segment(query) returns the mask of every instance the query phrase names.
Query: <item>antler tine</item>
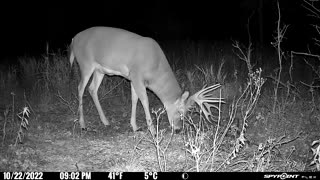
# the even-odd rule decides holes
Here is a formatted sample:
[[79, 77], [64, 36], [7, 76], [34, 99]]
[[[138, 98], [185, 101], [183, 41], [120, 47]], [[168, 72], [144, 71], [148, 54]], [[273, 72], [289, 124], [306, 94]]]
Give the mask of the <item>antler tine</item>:
[[212, 107], [216, 109], [220, 112], [220, 111], [219, 107], [211, 103], [220, 103], [218, 102], [225, 103], [222, 98], [218, 98], [213, 96], [212, 92], [220, 88], [221, 86], [220, 84], [217, 84], [204, 88], [190, 97], [190, 103], [189, 101], [190, 105], [192, 100], [193, 101], [197, 103], [200, 107], [206, 118], [207, 119], [209, 119], [209, 116], [213, 114], [212, 113], [210, 109]]

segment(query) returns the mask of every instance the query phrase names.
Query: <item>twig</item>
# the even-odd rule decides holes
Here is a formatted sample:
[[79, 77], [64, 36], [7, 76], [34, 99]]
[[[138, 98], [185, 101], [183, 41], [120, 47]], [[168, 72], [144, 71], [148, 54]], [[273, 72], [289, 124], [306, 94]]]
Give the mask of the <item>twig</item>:
[[57, 94], [58, 93], [56, 96], [62, 101], [62, 104], [66, 105], [73, 114], [74, 116], [76, 114], [72, 107], [72, 105], [70, 105], [71, 103], [64, 99], [58, 90]]
[[5, 141], [6, 135], [6, 126], [8, 118], [9, 112], [9, 107], [7, 107], [4, 112], [4, 120], [3, 131], [2, 144], [3, 146]]
[[272, 44], [277, 50], [279, 65], [279, 71], [277, 74], [278, 77], [277, 78], [278, 80], [275, 87], [274, 88], [274, 100], [273, 109], [273, 113], [275, 113], [277, 101], [278, 101], [278, 89], [281, 76], [282, 70], [282, 61], [283, 53], [281, 49], [281, 43], [283, 39], [285, 34], [288, 27], [288, 25], [281, 26], [281, 17], [279, 1], [277, 1], [278, 13], [278, 19], [277, 23], [276, 36], [274, 37], [275, 41]]
[[[285, 83], [281, 81], [280, 81], [275, 77], [271, 75], [267, 76], [267, 78], [269, 78], [275, 81], [277, 82], [275, 83], [278, 83], [284, 87], [288, 89], [287, 90], [291, 89], [287, 86], [289, 85]], [[294, 85], [290, 84], [289, 84], [291, 88], [292, 86], [294, 90], [292, 92], [293, 94], [300, 98], [301, 98], [298, 91], [296, 89]]]
[[118, 84], [113, 87], [103, 95], [100, 99], [101, 100], [105, 99], [108, 94], [116, 88], [122, 84], [123, 81], [124, 83], [125, 79], [122, 79]]

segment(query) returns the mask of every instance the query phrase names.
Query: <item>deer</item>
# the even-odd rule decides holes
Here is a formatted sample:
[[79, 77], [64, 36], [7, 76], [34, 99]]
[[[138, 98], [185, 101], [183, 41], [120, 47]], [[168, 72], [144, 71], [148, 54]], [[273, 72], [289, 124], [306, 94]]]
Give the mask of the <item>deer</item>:
[[121, 76], [129, 80], [131, 85], [131, 100], [132, 102], [130, 123], [134, 132], [140, 130], [136, 122], [136, 111], [138, 99], [140, 100], [144, 110], [146, 120], [149, 130], [154, 132], [147, 93], [147, 89], [151, 90], [162, 102], [167, 113], [169, 124], [177, 134], [181, 130], [183, 116], [196, 102], [201, 108], [207, 119], [211, 114], [211, 107], [219, 109], [215, 104], [222, 101], [222, 97], [215, 97], [210, 93], [220, 88], [221, 84], [217, 84], [204, 88], [190, 97], [188, 91], [183, 92], [171, 68], [163, 51], [158, 43], [153, 39], [148, 37], [144, 37], [126, 30], [112, 27], [92, 27], [76, 34], [71, 43], [70, 48], [70, 63], [72, 68], [73, 61], [76, 60], [80, 69], [81, 79], [78, 86], [78, 96], [79, 104], [78, 108], [80, 128], [86, 129], [84, 120], [83, 107], [83, 95], [87, 84], [91, 76], [93, 76], [91, 83], [88, 88], [90, 94], [97, 109], [100, 119], [105, 126], [109, 126], [110, 124], [103, 111], [98, 98], [97, 92], [105, 74], [109, 76], [116, 75]]

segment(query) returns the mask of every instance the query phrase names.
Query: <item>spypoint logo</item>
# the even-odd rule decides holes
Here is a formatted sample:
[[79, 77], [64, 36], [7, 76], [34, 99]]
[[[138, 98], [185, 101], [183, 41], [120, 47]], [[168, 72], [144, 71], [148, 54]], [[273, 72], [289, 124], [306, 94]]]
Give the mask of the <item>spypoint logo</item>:
[[285, 173], [281, 173], [283, 174], [268, 174], [264, 175], [264, 178], [278, 178], [282, 180], [293, 178], [298, 178], [299, 174], [298, 176], [297, 174], [293, 175]]

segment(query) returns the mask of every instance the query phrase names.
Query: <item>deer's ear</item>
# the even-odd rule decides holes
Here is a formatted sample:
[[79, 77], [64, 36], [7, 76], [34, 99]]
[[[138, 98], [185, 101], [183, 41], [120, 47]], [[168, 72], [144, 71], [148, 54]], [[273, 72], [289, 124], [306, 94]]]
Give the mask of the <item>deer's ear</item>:
[[181, 99], [181, 101], [183, 102], [189, 97], [189, 93], [190, 92], [186, 91], [182, 94]]

